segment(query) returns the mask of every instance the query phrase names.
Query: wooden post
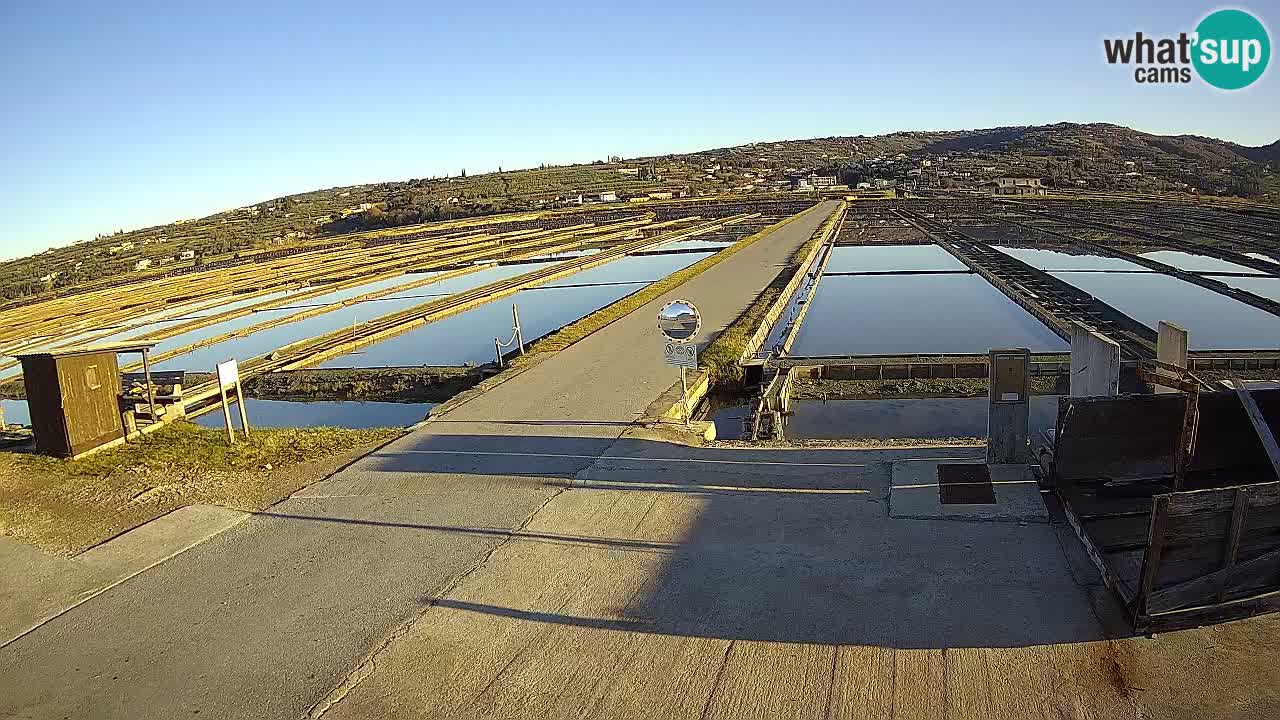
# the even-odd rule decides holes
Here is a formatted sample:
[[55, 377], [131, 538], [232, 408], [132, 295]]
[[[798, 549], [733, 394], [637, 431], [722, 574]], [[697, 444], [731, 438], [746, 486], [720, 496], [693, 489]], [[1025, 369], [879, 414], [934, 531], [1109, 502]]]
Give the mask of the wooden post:
[[1233, 510], [1228, 529], [1227, 545], [1224, 552], [1221, 569], [1229, 571], [1223, 577], [1222, 585], [1214, 598], [1220, 603], [1225, 601], [1231, 580], [1230, 570], [1234, 568], [1237, 562], [1239, 547], [1249, 503], [1249, 489], [1246, 485], [1236, 488], [1233, 506]]
[[1158, 495], [1154, 497], [1147, 547], [1143, 559], [1138, 590], [1135, 600], [1135, 615], [1146, 615], [1148, 599], [1155, 586], [1155, 582], [1159, 573], [1165, 542], [1165, 532], [1167, 528], [1170, 499], [1168, 495]]
[[240, 417], [242, 424], [242, 431], [246, 439], [250, 437], [251, 433], [244, 398], [240, 382], [237, 378], [235, 385], [236, 396]]
[[235, 440], [232, 426], [232, 422], [227, 402], [226, 389], [220, 385], [219, 392], [226, 433], [229, 445], [234, 445]]
[[1186, 473], [1191, 463], [1195, 450], [1195, 445], [1198, 433], [1199, 412], [1198, 414], [1199, 388], [1192, 385], [1186, 392], [1186, 402], [1184, 406], [1184, 418], [1177, 451], [1174, 460], [1174, 468], [1173, 489], [1177, 491], [1184, 489]]
[[149, 411], [153, 422], [159, 422], [159, 413], [155, 403], [155, 396], [151, 373], [150, 372], [148, 350], [144, 347], [141, 351], [144, 368], [144, 374], [147, 387], [147, 391], [149, 406]]

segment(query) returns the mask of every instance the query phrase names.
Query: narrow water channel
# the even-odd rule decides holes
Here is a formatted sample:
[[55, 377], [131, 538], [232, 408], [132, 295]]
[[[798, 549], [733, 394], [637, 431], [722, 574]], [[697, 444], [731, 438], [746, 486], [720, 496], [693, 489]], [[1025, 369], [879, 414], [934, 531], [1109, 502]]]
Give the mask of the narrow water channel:
[[[345, 401], [299, 401], [267, 400], [248, 398], [244, 407], [251, 426], [280, 428], [333, 427], [356, 429], [383, 427], [402, 427], [414, 424], [424, 419], [435, 403], [412, 403]], [[222, 428], [225, 422], [223, 415], [218, 411], [205, 414], [195, 419], [196, 423], [205, 427]], [[233, 426], [240, 428], [238, 411], [232, 406]]]

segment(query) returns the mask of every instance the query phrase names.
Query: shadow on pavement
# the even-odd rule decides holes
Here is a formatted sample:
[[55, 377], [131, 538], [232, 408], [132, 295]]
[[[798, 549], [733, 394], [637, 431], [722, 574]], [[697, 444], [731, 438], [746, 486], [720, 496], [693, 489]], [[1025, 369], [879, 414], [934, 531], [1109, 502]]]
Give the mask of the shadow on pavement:
[[[1019, 646], [1098, 640], [1104, 637], [1085, 590], [1075, 583], [1054, 528], [1047, 523], [896, 519], [888, 517], [890, 462], [901, 458], [975, 457], [974, 448], [900, 450], [695, 448], [642, 439], [422, 433], [406, 446], [373, 455], [369, 469], [380, 472], [542, 476], [573, 491], [679, 493], [699, 505], [692, 525], [678, 530], [636, 524], [634, 537], [592, 537], [441, 525], [397, 524], [407, 530], [507, 535], [518, 541], [552, 542], [591, 551], [659, 553], [663, 559], [642, 590], [628, 605], [622, 621], [543, 613], [437, 598], [428, 602], [470, 611], [576, 625], [616, 627], [683, 636], [915, 648]], [[360, 518], [292, 516], [296, 519], [360, 524]]]

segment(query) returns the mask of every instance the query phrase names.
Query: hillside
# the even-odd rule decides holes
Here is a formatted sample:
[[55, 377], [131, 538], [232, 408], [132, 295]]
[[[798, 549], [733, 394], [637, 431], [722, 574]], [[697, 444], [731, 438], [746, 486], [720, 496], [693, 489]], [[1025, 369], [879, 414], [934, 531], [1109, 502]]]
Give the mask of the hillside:
[[1280, 142], [1254, 148], [1206, 137], [1153, 135], [1113, 124], [1055, 125], [836, 137], [751, 144], [694, 153], [512, 171], [333, 188], [273, 199], [206, 217], [104, 236], [0, 264], [0, 299], [21, 300], [78, 290], [88, 283], [127, 276], [134, 279], [210, 264], [249, 261], [246, 255], [326, 242], [341, 235], [415, 223], [517, 210], [560, 207], [590, 201], [591, 194], [610, 193], [621, 199], [656, 192], [693, 195], [783, 190], [790, 175], [811, 171], [833, 175], [849, 185], [869, 181], [910, 189], [924, 187], [974, 189], [983, 181], [1004, 174], [1041, 176], [1052, 186], [1115, 191], [1178, 191], [1240, 196], [1274, 204], [1280, 196]]

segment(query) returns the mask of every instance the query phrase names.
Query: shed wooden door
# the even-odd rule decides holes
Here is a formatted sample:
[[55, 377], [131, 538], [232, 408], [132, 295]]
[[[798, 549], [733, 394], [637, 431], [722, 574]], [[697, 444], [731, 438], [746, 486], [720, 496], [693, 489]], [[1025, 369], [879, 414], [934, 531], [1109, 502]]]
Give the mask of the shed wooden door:
[[58, 373], [68, 438], [72, 455], [77, 455], [123, 435], [118, 400], [120, 386], [118, 366], [114, 353], [66, 356], [58, 360]]

